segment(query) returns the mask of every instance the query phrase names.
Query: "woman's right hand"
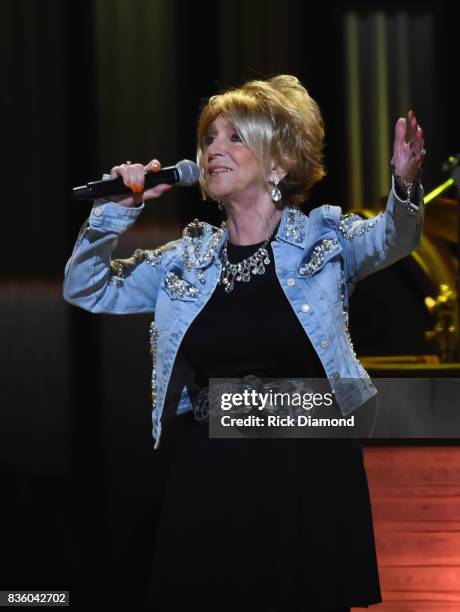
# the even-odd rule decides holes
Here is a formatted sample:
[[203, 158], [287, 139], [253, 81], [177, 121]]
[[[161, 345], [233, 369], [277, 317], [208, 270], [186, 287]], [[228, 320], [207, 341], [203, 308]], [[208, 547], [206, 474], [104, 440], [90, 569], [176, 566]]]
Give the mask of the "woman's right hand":
[[104, 199], [110, 198], [110, 200], [126, 207], [131, 207], [139, 205], [146, 200], [158, 198], [165, 192], [171, 190], [172, 186], [168, 184], [162, 183], [145, 191], [144, 190], [145, 172], [158, 172], [162, 166], [158, 160], [154, 159], [145, 166], [139, 163], [129, 164], [124, 164], [111, 168], [110, 178], [115, 179], [122, 176], [124, 184], [131, 189], [132, 194], [108, 196]]

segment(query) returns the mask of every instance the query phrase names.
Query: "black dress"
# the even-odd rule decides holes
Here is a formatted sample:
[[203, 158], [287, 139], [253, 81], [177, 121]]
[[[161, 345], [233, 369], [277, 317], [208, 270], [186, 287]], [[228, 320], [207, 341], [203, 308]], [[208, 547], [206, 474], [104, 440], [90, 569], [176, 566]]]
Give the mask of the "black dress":
[[[307, 612], [362, 607], [381, 602], [370, 502], [361, 445], [358, 439], [318, 439], [272, 438], [210, 439], [207, 425], [197, 423], [189, 412], [164, 422], [161, 445], [172, 457], [155, 546], [148, 607], [153, 610], [263, 610], [267, 608]], [[264, 275], [254, 275], [248, 283], [238, 282], [228, 295], [220, 285], [184, 336], [180, 351], [193, 367], [197, 384], [207, 386], [209, 377], [240, 377], [251, 374], [260, 377], [324, 377], [322, 365], [277, 280], [270, 247], [270, 262]], [[259, 245], [239, 246], [228, 244], [230, 262], [240, 261], [254, 252]]]

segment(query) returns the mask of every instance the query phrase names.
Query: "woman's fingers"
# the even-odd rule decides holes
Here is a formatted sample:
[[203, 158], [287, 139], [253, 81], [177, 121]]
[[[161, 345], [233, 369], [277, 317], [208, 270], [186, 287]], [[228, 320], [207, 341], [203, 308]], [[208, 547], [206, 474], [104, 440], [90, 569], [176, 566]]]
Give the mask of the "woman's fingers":
[[139, 193], [143, 190], [144, 180], [144, 166], [141, 164], [121, 164], [121, 165], [113, 167], [111, 171], [111, 178], [121, 177], [125, 185], [135, 193]]
[[424, 136], [423, 131], [417, 120], [413, 111], [409, 111], [407, 118], [399, 118], [395, 127], [395, 132], [394, 153], [405, 154], [413, 158], [415, 155], [424, 154]]
[[424, 145], [424, 136], [423, 129], [417, 123], [414, 129], [415, 130], [410, 142], [411, 157], [415, 158], [417, 163], [422, 163], [423, 159], [426, 152]]
[[424, 136], [422, 128], [418, 124], [414, 111], [410, 110], [407, 114], [406, 118], [399, 118], [395, 127], [395, 136], [393, 148], [393, 162], [395, 169], [397, 175], [407, 181], [413, 181], [419, 176], [425, 153], [424, 142]]
[[417, 121], [414, 113], [411, 109], [408, 113], [406, 122], [407, 126], [407, 142], [412, 142], [416, 134], [417, 128]]
[[157, 159], [153, 159], [145, 166], [144, 167], [145, 172], [157, 172], [161, 169], [161, 165], [159, 161]]
[[[160, 197], [159, 196], [168, 191], [173, 187], [168, 184], [161, 183], [152, 188], [148, 189], [144, 192], [144, 200]], [[144, 168], [145, 172], [149, 172], [156, 173], [161, 169], [161, 163], [156, 159], [152, 159]]]
[[424, 135], [423, 130], [419, 125], [418, 128], [416, 138], [416, 147], [415, 149], [418, 155], [421, 154], [422, 156], [426, 153], [424, 145]]
[[160, 184], [152, 188], [148, 189], [144, 192], [144, 198], [145, 200], [159, 197], [164, 193], [171, 190], [172, 186], [168, 184]]
[[396, 124], [395, 131], [395, 140], [398, 145], [401, 146], [404, 144], [408, 144], [413, 143], [417, 139], [420, 128], [418, 125], [417, 120], [413, 111], [409, 111], [406, 118], [402, 117], [399, 118]]
[[[146, 190], [144, 193], [144, 200], [146, 200], [158, 197], [167, 191], [171, 189], [170, 185], [161, 183], [156, 186]], [[148, 172], [157, 173], [161, 168], [161, 164], [157, 159], [153, 159], [143, 168], [147, 174]]]
[[406, 144], [405, 140], [406, 136], [406, 118], [400, 117], [397, 122], [395, 128], [395, 136], [394, 149], [403, 149], [405, 144]]
[[124, 183], [131, 191], [133, 195], [117, 196], [112, 196], [112, 200], [125, 206], [132, 206], [137, 205], [144, 201], [160, 197], [164, 193], [173, 187], [167, 184], [162, 183], [144, 191], [145, 183], [145, 175], [149, 172], [158, 172], [161, 168], [161, 164], [157, 159], [153, 159], [146, 165], [135, 163], [136, 164], [129, 163], [121, 164], [112, 168], [110, 176], [113, 179], [121, 177]]
[[144, 174], [145, 176], [144, 167], [142, 164], [131, 164], [126, 166], [126, 171], [127, 181], [124, 183], [135, 193], [139, 193], [143, 191], [144, 185]]
[[411, 156], [414, 157], [423, 156], [425, 152], [424, 145], [424, 137], [423, 130], [418, 123], [414, 112], [409, 110], [408, 117], [408, 137], [407, 139], [410, 146]]

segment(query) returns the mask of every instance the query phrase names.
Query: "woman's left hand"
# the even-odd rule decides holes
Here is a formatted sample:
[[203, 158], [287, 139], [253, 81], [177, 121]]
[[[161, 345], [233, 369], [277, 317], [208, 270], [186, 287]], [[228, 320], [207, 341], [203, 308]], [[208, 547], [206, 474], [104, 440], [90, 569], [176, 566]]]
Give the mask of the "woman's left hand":
[[409, 111], [406, 118], [399, 118], [395, 127], [395, 135], [393, 147], [393, 165], [400, 187], [405, 190], [407, 186], [403, 182], [412, 183], [416, 181], [420, 175], [422, 165], [426, 151], [424, 147], [423, 129], [418, 125], [417, 120], [413, 111]]

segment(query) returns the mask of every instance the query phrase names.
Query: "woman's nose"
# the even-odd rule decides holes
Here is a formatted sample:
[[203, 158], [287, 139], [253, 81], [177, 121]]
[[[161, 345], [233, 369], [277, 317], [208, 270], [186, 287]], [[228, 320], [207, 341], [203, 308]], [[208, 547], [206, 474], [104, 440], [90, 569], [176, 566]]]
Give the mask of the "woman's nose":
[[225, 152], [225, 147], [224, 142], [223, 140], [218, 138], [219, 137], [215, 137], [208, 147], [208, 155], [210, 159], [217, 156], [222, 156]]

